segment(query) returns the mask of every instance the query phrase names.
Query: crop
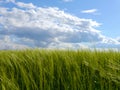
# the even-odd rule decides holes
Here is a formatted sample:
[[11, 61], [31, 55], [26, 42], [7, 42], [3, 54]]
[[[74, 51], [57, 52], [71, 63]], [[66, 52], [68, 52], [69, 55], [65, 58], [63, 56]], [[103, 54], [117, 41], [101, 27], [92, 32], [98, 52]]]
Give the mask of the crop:
[[13, 50], [3, 51], [5, 50], [0, 51], [0, 90], [120, 90], [120, 52], [118, 51], [114, 51], [110, 50], [106, 51], [105, 50], [101, 51], [93, 50], [75, 50], [77, 51], [71, 50], [51, 50], [35, 49], [33, 50]]

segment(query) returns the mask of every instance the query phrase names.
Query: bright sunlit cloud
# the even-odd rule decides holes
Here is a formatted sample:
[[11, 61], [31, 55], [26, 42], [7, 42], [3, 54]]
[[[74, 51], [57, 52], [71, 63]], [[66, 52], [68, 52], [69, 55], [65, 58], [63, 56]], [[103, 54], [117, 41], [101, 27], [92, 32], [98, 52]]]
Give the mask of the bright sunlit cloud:
[[87, 14], [95, 13], [99, 10], [95, 9], [90, 9], [88, 10], [84, 10], [80, 12], [83, 13], [89, 13]]
[[4, 7], [0, 7], [0, 49], [12, 49], [31, 48], [36, 48], [34, 47], [43, 48], [72, 48], [76, 49], [81, 48], [94, 48], [94, 46], [99, 47], [109, 46], [110, 47], [119, 47], [120, 43], [118, 40], [106, 37], [107, 36], [102, 35], [100, 31], [95, 28], [100, 26], [100, 23], [91, 19], [80, 18], [72, 15], [56, 7], [50, 7], [42, 8], [44, 7], [39, 7], [31, 3], [16, 2], [13, 2], [14, 0], [10, 0], [8, 1], [12, 1], [17, 7], [9, 8]]
[[74, 0], [62, 0], [65, 2], [72, 2]]

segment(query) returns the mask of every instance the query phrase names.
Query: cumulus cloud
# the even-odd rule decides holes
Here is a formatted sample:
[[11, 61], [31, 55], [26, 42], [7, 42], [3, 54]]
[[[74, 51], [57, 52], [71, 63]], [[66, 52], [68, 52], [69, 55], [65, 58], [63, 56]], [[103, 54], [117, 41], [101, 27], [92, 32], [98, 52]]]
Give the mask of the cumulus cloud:
[[0, 7], [0, 49], [11, 49], [15, 48], [14, 49], [28, 48], [28, 47], [32, 48], [36, 47], [41, 48], [77, 48], [87, 48], [92, 47], [92, 43], [97, 45], [102, 44], [100, 45], [106, 44], [104, 45], [114, 43], [111, 45], [115, 44], [117, 44], [119, 45], [120, 43], [116, 40], [108, 38], [103, 35], [102, 35], [100, 31], [95, 29], [100, 25], [100, 24], [95, 21], [94, 21], [91, 19], [87, 19], [79, 18], [63, 11], [58, 8], [54, 7], [48, 7], [46, 8], [38, 7], [32, 4], [28, 4], [21, 2], [15, 2], [15, 3], [19, 8], [15, 7], [11, 8]]
[[14, 40], [11, 40], [15, 38], [12, 38], [8, 35], [3, 35], [5, 36], [0, 36], [0, 49], [8, 50], [9, 49], [25, 49], [30, 48], [30, 47], [26, 45], [20, 44], [15, 43]]
[[36, 6], [31, 3], [26, 4], [22, 2], [16, 2], [15, 4], [20, 7], [23, 8], [28, 8], [33, 9], [31, 8], [36, 8]]
[[91, 14], [95, 13], [99, 10], [95, 9], [88, 9], [90, 10], [84, 10], [80, 12], [82, 13], [84, 13]]
[[120, 37], [117, 37], [116, 39], [119, 43], [120, 41]]
[[31, 3], [26, 3], [28, 4], [21, 2], [16, 2], [16, 0], [6, 0], [6, 3], [12, 3], [16, 5], [21, 8], [32, 9], [32, 8], [36, 8], [36, 6]]

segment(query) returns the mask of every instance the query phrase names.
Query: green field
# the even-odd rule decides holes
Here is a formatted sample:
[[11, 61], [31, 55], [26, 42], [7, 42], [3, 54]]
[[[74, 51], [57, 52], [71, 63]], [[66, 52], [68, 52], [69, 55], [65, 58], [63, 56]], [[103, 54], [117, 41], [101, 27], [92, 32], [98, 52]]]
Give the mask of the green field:
[[95, 51], [87, 50], [79, 50], [75, 51], [71, 50], [40, 50], [37, 49], [33, 50], [28, 50], [4, 51], [0, 51], [0, 90], [120, 90], [120, 52], [116, 51], [109, 50], [107, 51], [101, 51], [93, 50]]

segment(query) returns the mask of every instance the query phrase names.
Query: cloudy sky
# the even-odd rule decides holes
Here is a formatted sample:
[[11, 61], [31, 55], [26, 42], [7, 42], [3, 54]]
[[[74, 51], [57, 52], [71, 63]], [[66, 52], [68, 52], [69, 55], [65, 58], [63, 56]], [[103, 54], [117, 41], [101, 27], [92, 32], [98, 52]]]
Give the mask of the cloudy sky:
[[120, 6], [120, 0], [95, 0], [94, 2], [91, 0], [86, 1], [84, 0], [0, 0], [0, 49], [13, 49], [34, 48], [60, 48], [58, 49], [67, 48], [73, 49], [86, 48], [120, 48], [120, 25], [119, 27], [120, 19], [120, 14], [119, 10]]

